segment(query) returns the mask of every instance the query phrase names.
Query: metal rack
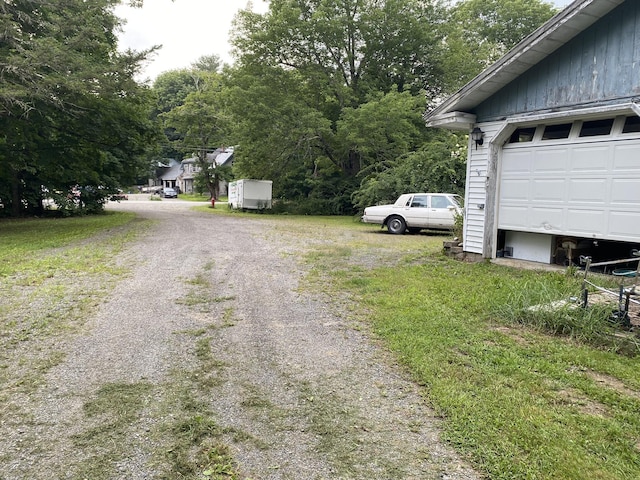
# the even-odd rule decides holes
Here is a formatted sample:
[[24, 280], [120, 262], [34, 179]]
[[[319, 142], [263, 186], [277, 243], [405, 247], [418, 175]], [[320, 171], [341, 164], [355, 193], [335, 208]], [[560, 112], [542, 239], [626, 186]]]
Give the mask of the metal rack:
[[[580, 256], [580, 264], [584, 266], [584, 275], [582, 285], [582, 307], [587, 309], [589, 298], [589, 287], [592, 287], [598, 291], [618, 298], [618, 310], [615, 314], [616, 319], [625, 325], [630, 326], [629, 310], [630, 304], [640, 305], [640, 300], [636, 299], [640, 293], [637, 289], [640, 276], [640, 250], [633, 250], [631, 253], [633, 258], [624, 259], [602, 262], [592, 262], [591, 256]], [[619, 289], [618, 292], [609, 289], [596, 284], [588, 279], [591, 268], [612, 266], [632, 263], [636, 261], [637, 265], [636, 270], [626, 269], [613, 270], [612, 274], [620, 279]], [[625, 285], [625, 279], [633, 278], [631, 285]]]

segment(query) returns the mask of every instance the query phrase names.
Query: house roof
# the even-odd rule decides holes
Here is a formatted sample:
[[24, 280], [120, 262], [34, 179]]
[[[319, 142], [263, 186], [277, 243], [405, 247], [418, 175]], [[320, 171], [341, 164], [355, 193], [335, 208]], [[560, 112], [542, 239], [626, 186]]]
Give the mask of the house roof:
[[427, 126], [439, 126], [457, 129], [469, 129], [475, 122], [475, 115], [468, 113], [481, 103], [572, 39], [626, 0], [576, 0], [525, 38], [499, 60], [476, 77], [437, 107], [423, 116]]
[[[221, 147], [210, 153], [206, 154], [207, 161], [211, 163], [215, 162], [218, 166], [222, 166], [231, 161], [232, 161], [234, 152], [234, 147]], [[192, 157], [182, 161], [182, 164], [195, 163], [197, 159], [196, 157]]]
[[177, 163], [170, 166], [165, 172], [161, 174], [159, 178], [162, 180], [174, 180], [179, 176], [181, 169], [181, 164]]
[[229, 147], [225, 149], [223, 149], [219, 152], [215, 158], [216, 163], [220, 166], [224, 165], [233, 159], [234, 150], [233, 147]]

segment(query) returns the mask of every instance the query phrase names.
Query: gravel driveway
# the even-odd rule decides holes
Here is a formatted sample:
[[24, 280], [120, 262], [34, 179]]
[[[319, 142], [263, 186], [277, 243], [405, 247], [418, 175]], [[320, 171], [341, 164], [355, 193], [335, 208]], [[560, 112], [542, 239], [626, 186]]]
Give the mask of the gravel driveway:
[[111, 479], [159, 479], [157, 438], [150, 434], [161, 421], [153, 404], [160, 401], [159, 385], [166, 385], [177, 371], [187, 371], [194, 357], [194, 338], [206, 339], [207, 355], [216, 361], [216, 382], [210, 382], [204, 401], [221, 427], [223, 441], [235, 462], [235, 469], [243, 479], [475, 479], [480, 477], [439, 440], [439, 423], [413, 383], [381, 348], [348, 318], [344, 304], [300, 284], [307, 267], [299, 261], [299, 255], [312, 246], [314, 240], [276, 230], [271, 219], [211, 215], [190, 210], [193, 204], [178, 200], [146, 201], [147, 196], [135, 196], [127, 202], [109, 205], [111, 209], [133, 211], [154, 223], [117, 261], [132, 267], [132, 274], [120, 281], [90, 320], [84, 332], [65, 344], [66, 359], [48, 371], [45, 386], [28, 400], [34, 417], [0, 441], [0, 449], [10, 449], [9, 463], [0, 467], [0, 480], [64, 478], [59, 472], [70, 472], [66, 478], [81, 478], [73, 466], [91, 457], [72, 440], [87, 429], [87, 414], [86, 404], [106, 385], [144, 384], [150, 386], [146, 404], [120, 440], [130, 446], [118, 459]]

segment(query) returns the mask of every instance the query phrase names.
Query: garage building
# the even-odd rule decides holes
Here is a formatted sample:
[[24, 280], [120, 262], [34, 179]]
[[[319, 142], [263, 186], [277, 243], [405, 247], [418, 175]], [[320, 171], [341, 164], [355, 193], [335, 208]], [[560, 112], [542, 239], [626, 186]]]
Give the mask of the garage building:
[[501, 59], [432, 111], [425, 113], [426, 125], [470, 132], [465, 199], [464, 251], [487, 258], [504, 256], [545, 263], [566, 264], [577, 261], [578, 255], [590, 255], [599, 260], [628, 257], [640, 245], [640, 0], [576, 0], [521, 42]]

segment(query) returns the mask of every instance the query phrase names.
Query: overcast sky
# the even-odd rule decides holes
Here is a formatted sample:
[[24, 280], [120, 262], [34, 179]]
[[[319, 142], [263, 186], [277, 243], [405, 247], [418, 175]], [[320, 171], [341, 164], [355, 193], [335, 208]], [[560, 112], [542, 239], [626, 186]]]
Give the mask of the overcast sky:
[[[203, 55], [217, 54], [226, 63], [232, 63], [228, 41], [231, 23], [237, 11], [247, 7], [249, 0], [161, 0], [146, 0], [142, 9], [119, 6], [116, 11], [117, 15], [127, 21], [123, 32], [120, 36], [120, 49], [142, 50], [155, 45], [162, 45], [161, 50], [152, 57], [152, 61], [146, 66], [143, 77], [153, 80], [160, 73], [172, 69], [186, 68]], [[263, 0], [254, 0], [252, 4], [253, 12], [264, 13], [268, 8], [268, 3]], [[553, 0], [559, 8], [568, 5], [572, 0]]]
[[[164, 71], [188, 67], [201, 56], [216, 54], [226, 63], [233, 63], [228, 42], [231, 23], [238, 10], [246, 8], [249, 0], [145, 0], [143, 8], [133, 8], [122, 6], [117, 7], [116, 12], [117, 16], [126, 20], [123, 33], [119, 35], [121, 49], [131, 48], [138, 51], [156, 45], [162, 45], [161, 49], [152, 57], [153, 61], [147, 65], [144, 76], [153, 79], [160, 73]], [[265, 13], [269, 5], [262, 0], [254, 0], [252, 8], [254, 12]]]

